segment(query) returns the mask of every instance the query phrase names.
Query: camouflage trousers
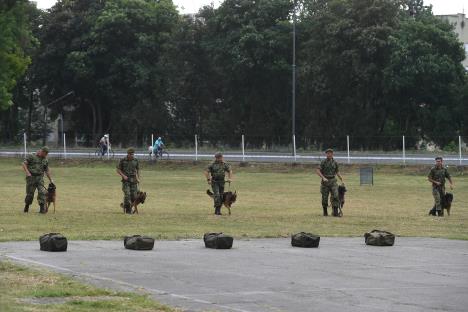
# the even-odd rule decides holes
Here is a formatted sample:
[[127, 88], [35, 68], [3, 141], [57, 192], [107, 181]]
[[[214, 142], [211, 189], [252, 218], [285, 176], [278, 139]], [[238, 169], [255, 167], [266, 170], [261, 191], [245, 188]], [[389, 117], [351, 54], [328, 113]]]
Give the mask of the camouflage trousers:
[[213, 181], [212, 184], [212, 188], [214, 196], [214, 208], [220, 208], [222, 205], [222, 198], [224, 191], [225, 182], [224, 181], [218, 182]]
[[130, 207], [131, 203], [136, 199], [138, 190], [138, 183], [134, 182], [123, 181], [122, 184], [122, 190], [124, 194], [123, 203], [124, 203], [124, 207]]
[[333, 179], [328, 179], [328, 181], [326, 182], [322, 181], [320, 189], [320, 191], [322, 195], [322, 206], [324, 207], [328, 207], [328, 198], [330, 194], [332, 207], [338, 209], [339, 205], [338, 185], [337, 182], [336, 178], [331, 178]]
[[445, 192], [445, 187], [443, 186], [439, 187], [433, 187], [432, 193], [434, 198], [434, 206], [436, 211], [442, 211], [442, 196], [444, 196]]
[[37, 189], [38, 193], [37, 196], [37, 200], [40, 205], [45, 203], [47, 190], [44, 186], [43, 176], [39, 176], [27, 176], [26, 179], [26, 191], [25, 204], [27, 205], [31, 205], [33, 201], [35, 190]]

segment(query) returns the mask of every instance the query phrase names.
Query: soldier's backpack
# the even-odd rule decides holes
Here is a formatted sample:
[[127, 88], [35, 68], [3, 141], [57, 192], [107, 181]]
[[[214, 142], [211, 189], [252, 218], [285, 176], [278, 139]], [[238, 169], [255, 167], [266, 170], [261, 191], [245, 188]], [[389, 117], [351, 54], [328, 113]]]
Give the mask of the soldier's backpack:
[[40, 250], [45, 251], [53, 251], [51, 252], [60, 251], [66, 251], [68, 243], [66, 238], [62, 235], [59, 233], [49, 233], [47, 234], [41, 235], [39, 239], [40, 245]]
[[385, 231], [378, 230], [374, 230], [368, 233], [365, 233], [364, 238], [365, 236], [365, 241], [366, 245], [379, 246], [393, 246], [394, 244], [395, 239], [395, 235], [389, 232]]
[[204, 238], [205, 247], [207, 248], [220, 249], [228, 249], [232, 248], [233, 241], [233, 237], [231, 236], [226, 235], [222, 233], [205, 233], [203, 238]]
[[154, 247], [154, 239], [150, 237], [138, 235], [133, 235], [131, 236], [125, 236], [124, 239], [124, 246], [126, 249], [139, 250], [152, 250]]
[[320, 240], [320, 236], [315, 235], [311, 233], [301, 232], [296, 234], [292, 235], [291, 240], [291, 245], [295, 247], [310, 248], [317, 248], [319, 245]]

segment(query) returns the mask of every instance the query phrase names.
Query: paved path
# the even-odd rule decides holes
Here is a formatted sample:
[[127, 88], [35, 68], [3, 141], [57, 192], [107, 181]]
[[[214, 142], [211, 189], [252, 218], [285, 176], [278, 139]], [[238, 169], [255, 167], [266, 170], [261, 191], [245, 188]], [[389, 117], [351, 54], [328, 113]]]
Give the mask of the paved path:
[[187, 311], [325, 311], [329, 312], [402, 311], [468, 311], [468, 241], [421, 238], [397, 238], [395, 247], [373, 247], [364, 245], [362, 238], [322, 238], [319, 249], [292, 248], [288, 239], [235, 240], [233, 250], [216, 250], [204, 249], [202, 240], [170, 241], [157, 241], [153, 251], [135, 251], [125, 250], [121, 241], [70, 241], [67, 253], [40, 252], [38, 242], [16, 242], [0, 243], [0, 257], [29, 265], [37, 265], [82, 278], [93, 284], [121, 290], [144, 290], [160, 302], [183, 308]]

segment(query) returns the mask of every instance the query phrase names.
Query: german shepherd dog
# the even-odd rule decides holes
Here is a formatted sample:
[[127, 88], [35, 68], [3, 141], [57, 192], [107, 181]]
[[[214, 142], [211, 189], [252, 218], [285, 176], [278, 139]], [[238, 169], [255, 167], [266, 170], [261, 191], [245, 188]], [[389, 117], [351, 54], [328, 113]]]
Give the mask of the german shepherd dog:
[[[144, 204], [144, 203], [146, 199], [147, 193], [145, 192], [138, 191], [135, 200], [131, 203], [132, 213], [133, 214], [139, 214], [138, 209], [138, 205], [140, 204]], [[125, 208], [123, 203], [120, 204], [120, 205], [123, 210], [124, 214], [125, 212]]]
[[[450, 216], [450, 212], [452, 203], [454, 198], [453, 194], [448, 192], [444, 194], [446, 195], [441, 196], [442, 213], [444, 209], [446, 210], [448, 215]], [[429, 211], [429, 215], [431, 215], [436, 216], [437, 212], [435, 206], [435, 204], [432, 209]], [[440, 215], [443, 216], [443, 213]]]
[[[237, 193], [236, 191], [234, 192], [229, 191], [223, 193], [222, 198], [223, 205], [228, 209], [229, 215], [231, 215], [231, 208], [232, 204], [236, 202], [237, 197]], [[214, 194], [209, 190], [206, 191], [206, 192], [209, 197], [214, 198]]]
[[346, 187], [343, 185], [339, 185], [338, 188], [338, 195], [340, 204], [339, 205], [339, 215], [340, 217], [343, 216], [342, 209], [345, 203], [345, 194], [347, 191]]
[[54, 208], [53, 212], [55, 213], [56, 199], [56, 187], [54, 183], [49, 183], [47, 190], [46, 199], [45, 209], [45, 213], [47, 213], [50, 205], [52, 203]]

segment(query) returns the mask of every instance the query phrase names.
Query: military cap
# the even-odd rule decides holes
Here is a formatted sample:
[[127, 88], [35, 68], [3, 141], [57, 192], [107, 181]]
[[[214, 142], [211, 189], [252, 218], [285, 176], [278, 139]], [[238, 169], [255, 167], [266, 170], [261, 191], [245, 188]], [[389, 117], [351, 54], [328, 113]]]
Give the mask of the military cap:
[[333, 153], [334, 152], [333, 149], [329, 148], [324, 152], [326, 153], [330, 152]]
[[46, 153], [49, 153], [49, 148], [47, 146], [43, 146], [43, 148], [42, 146], [40, 150]]
[[219, 158], [223, 157], [223, 154], [220, 152], [218, 152], [215, 154], [215, 158]]
[[127, 154], [134, 154], [135, 153], [135, 149], [131, 147], [127, 149]]

